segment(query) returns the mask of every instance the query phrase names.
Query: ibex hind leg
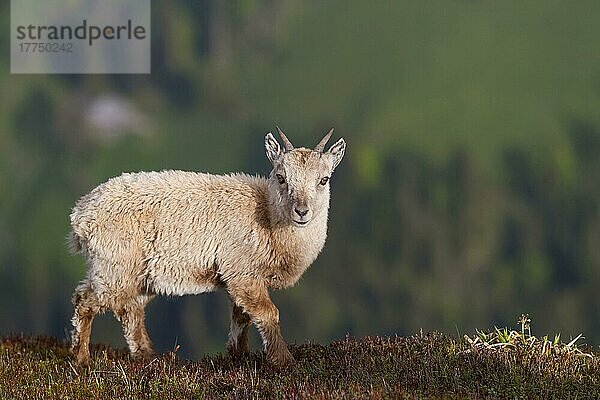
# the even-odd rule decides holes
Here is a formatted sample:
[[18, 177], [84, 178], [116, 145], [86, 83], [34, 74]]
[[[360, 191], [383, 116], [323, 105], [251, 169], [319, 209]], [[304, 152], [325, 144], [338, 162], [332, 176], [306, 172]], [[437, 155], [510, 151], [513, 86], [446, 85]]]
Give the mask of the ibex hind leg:
[[71, 349], [79, 365], [85, 365], [89, 364], [90, 360], [89, 344], [92, 324], [95, 315], [102, 311], [103, 308], [93, 290], [89, 281], [86, 279], [77, 286], [72, 297], [72, 302], [74, 306], [74, 314], [72, 318], [73, 329], [71, 333]]
[[122, 323], [123, 332], [131, 354], [135, 358], [149, 358], [153, 353], [153, 349], [152, 344], [145, 327], [145, 305], [155, 296], [145, 295], [139, 295], [122, 302], [120, 306], [114, 309], [115, 316]]

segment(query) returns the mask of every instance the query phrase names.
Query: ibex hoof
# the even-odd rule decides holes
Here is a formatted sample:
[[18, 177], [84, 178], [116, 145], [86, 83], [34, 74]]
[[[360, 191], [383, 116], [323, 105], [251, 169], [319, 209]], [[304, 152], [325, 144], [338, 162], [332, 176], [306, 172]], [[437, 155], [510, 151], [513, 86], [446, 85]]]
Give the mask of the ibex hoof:
[[277, 368], [281, 368], [288, 367], [296, 363], [295, 359], [286, 347], [284, 349], [278, 352], [271, 355], [268, 359], [273, 366]]
[[78, 353], [76, 356], [76, 362], [78, 366], [82, 367], [86, 367], [90, 365], [91, 359], [89, 353], [85, 354], [86, 353]]
[[231, 344], [227, 343], [227, 352], [230, 357], [234, 357], [235, 358], [244, 356], [249, 354], [249, 350], [247, 346], [235, 346]]

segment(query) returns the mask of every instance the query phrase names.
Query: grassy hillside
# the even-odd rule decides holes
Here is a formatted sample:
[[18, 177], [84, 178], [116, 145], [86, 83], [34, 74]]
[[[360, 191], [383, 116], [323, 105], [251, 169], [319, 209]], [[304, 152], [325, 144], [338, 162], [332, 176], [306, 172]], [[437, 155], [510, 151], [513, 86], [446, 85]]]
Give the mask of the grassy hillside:
[[89, 368], [76, 368], [65, 344], [53, 338], [16, 336], [3, 338], [0, 343], [0, 398], [108, 399], [257, 398], [485, 398], [596, 399], [600, 397], [600, 356], [596, 353], [586, 353], [573, 342], [564, 344], [558, 340], [536, 339], [525, 326], [519, 331], [497, 330], [457, 340], [439, 333], [422, 334], [409, 337], [384, 337], [348, 338], [326, 345], [312, 344], [294, 345], [291, 350], [298, 362], [294, 367], [281, 371], [274, 370], [266, 363], [262, 354], [257, 352], [244, 359], [233, 359], [220, 355], [207, 356], [198, 362], [181, 361], [173, 351], [146, 362], [132, 362], [124, 351], [102, 346], [93, 347], [93, 362]]

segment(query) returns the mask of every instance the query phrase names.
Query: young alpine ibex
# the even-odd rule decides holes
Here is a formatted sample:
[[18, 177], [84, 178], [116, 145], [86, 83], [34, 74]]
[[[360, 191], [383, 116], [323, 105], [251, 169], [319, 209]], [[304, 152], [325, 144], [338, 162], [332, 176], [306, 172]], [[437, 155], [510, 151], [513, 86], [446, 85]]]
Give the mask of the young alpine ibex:
[[156, 295], [181, 295], [202, 293], [221, 288], [226, 290], [232, 305], [230, 333], [227, 348], [231, 354], [248, 352], [247, 331], [251, 321], [262, 336], [268, 360], [278, 367], [290, 364], [293, 359], [280, 332], [278, 310], [269, 297], [268, 289], [281, 289], [294, 285], [319, 254], [325, 243], [330, 195], [329, 179], [345, 153], [346, 142], [341, 138], [325, 153], [324, 147], [332, 133], [332, 128], [314, 149], [295, 148], [281, 130], [277, 128], [284, 145], [283, 150], [270, 132], [265, 137], [266, 154], [273, 167], [268, 179], [244, 174], [218, 175], [177, 171], [126, 173], [106, 181], [78, 200], [70, 216], [72, 230], [69, 239], [72, 250], [83, 253], [88, 265], [86, 278], [76, 287], [72, 300], [74, 306], [72, 348], [79, 365], [90, 362], [89, 343], [92, 322], [96, 314], [111, 310], [122, 324], [125, 337], [132, 355], [138, 357], [153, 354], [152, 345], [145, 328], [145, 306]]

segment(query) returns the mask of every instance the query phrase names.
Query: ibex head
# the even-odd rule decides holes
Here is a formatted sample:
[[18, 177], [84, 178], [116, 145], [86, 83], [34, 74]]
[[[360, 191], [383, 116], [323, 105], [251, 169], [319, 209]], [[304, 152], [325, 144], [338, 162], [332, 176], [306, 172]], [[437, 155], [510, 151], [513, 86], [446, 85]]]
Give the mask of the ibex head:
[[295, 148], [280, 128], [276, 127], [284, 145], [283, 149], [272, 134], [268, 133], [265, 138], [266, 156], [274, 166], [269, 178], [269, 186], [272, 200], [278, 209], [278, 214], [285, 220], [299, 227], [308, 225], [314, 217], [327, 210], [329, 205], [329, 180], [334, 170], [341, 161], [344, 155], [346, 144], [343, 137], [330, 147], [328, 151], [324, 152], [325, 145], [333, 133], [333, 127], [313, 150], [305, 148]]

